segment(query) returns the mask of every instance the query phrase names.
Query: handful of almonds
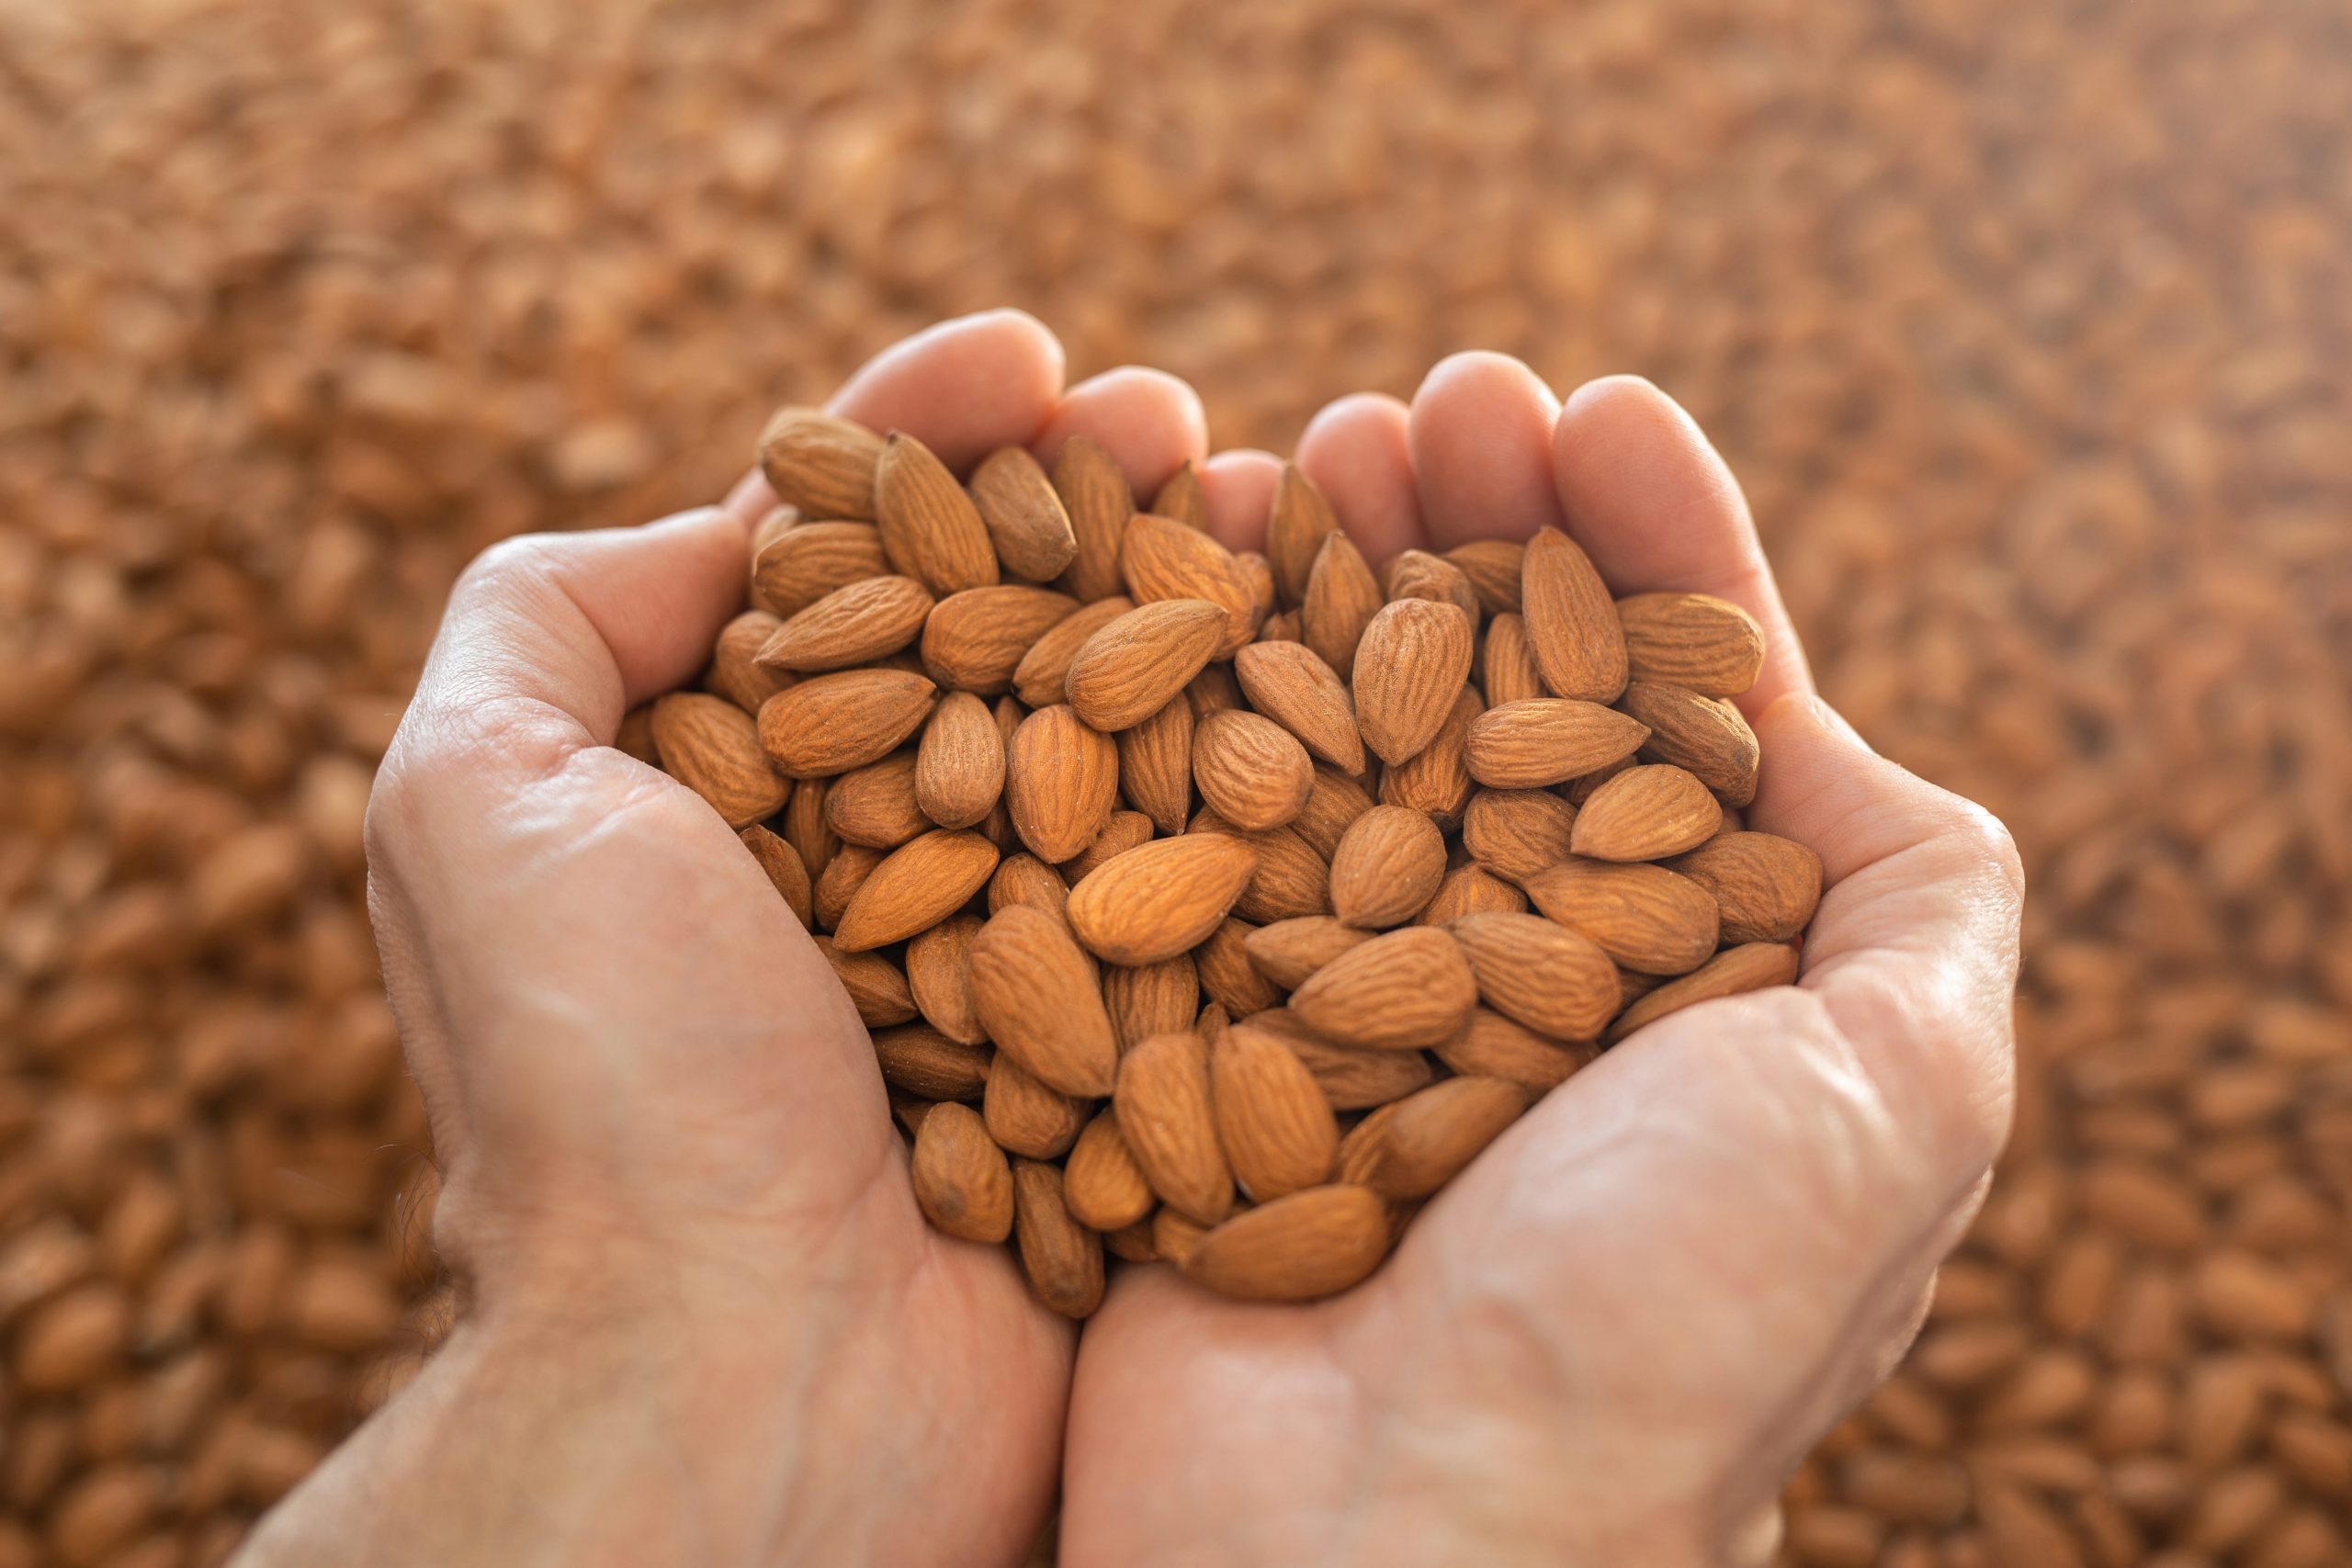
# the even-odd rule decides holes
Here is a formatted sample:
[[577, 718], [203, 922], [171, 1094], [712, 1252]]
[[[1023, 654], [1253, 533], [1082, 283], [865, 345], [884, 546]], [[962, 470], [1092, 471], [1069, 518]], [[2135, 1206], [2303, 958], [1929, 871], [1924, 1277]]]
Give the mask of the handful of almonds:
[[695, 790], [725, 818], [818, 942], [866, 1025], [912, 1151], [913, 1190], [935, 1227], [975, 1241], [1014, 1241], [1035, 1294], [1055, 1312], [1083, 1318], [1102, 1297], [1104, 1257], [1169, 1260], [1211, 1290], [1249, 1299], [1306, 1300], [1344, 1290], [1373, 1272], [1417, 1209], [1544, 1093], [1644, 1024], [1696, 1001], [1792, 981], [1822, 876], [1812, 850], [1741, 824], [1758, 781], [1758, 741], [1732, 701], [1758, 678], [1764, 640], [1743, 609], [1701, 593], [1650, 592], [1617, 600], [1564, 533], [1400, 555], [1375, 572], [1295, 466], [1282, 475], [1262, 556], [1217, 542], [1189, 465], [1141, 513], [1115, 460], [1081, 436], [1064, 446], [1049, 476], [1025, 450], [998, 450], [962, 482], [920, 442], [793, 407], [769, 423], [759, 458], [783, 505], [756, 532], [747, 608], [722, 630], [705, 684], [631, 714], [620, 743]]

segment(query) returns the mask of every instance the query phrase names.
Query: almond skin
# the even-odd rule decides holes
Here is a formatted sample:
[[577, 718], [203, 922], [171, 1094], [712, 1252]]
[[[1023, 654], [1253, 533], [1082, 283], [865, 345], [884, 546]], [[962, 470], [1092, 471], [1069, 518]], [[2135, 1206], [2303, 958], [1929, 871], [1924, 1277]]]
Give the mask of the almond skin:
[[1297, 816], [1313, 786], [1313, 761], [1295, 737], [1271, 719], [1255, 713], [1235, 710], [1213, 714], [1198, 722], [1191, 745], [1193, 773], [1204, 800], [1229, 821], [1247, 831], [1261, 831], [1286, 824]]
[[1323, 660], [1343, 682], [1351, 681], [1363, 632], [1383, 605], [1378, 585], [1359, 550], [1344, 534], [1334, 532], [1326, 537], [1315, 558], [1300, 609], [1302, 635], [1306, 645]]
[[1328, 764], [1317, 765], [1313, 788], [1293, 828], [1320, 855], [1329, 861], [1350, 825], [1376, 804], [1361, 783]]
[[1064, 1198], [1071, 1214], [1082, 1224], [1100, 1232], [1117, 1231], [1144, 1220], [1157, 1204], [1156, 1195], [1128, 1150], [1113, 1110], [1105, 1109], [1092, 1116], [1070, 1150], [1064, 1172]]
[[1285, 1008], [1261, 1012], [1245, 1021], [1250, 1027], [1278, 1040], [1306, 1066], [1336, 1112], [1380, 1106], [1409, 1094], [1427, 1085], [1433, 1077], [1428, 1055], [1419, 1051], [1365, 1051], [1331, 1043], [1317, 1035]]
[[1208, 525], [1207, 502], [1194, 463], [1187, 458], [1152, 498], [1149, 512], [1204, 532]]
[[852, 897], [834, 931], [835, 942], [845, 952], [860, 952], [903, 940], [932, 926], [959, 908], [984, 886], [1000, 860], [996, 848], [978, 834], [935, 829], [892, 852], [867, 876]]
[[788, 671], [768, 669], [758, 664], [758, 655], [784, 623], [775, 616], [756, 608], [738, 615], [723, 627], [715, 644], [711, 666], [705, 675], [704, 685], [709, 692], [726, 698], [754, 716], [766, 698], [793, 683], [796, 677]]
[[1118, 753], [1121, 788], [1132, 806], [1146, 814], [1159, 832], [1171, 835], [1181, 832], [1193, 805], [1192, 747], [1197, 724], [1188, 703], [1179, 695], [1148, 717], [1118, 732], [1114, 738]]
[[1391, 1199], [1422, 1198], [1446, 1183], [1523, 1112], [1530, 1100], [1525, 1090], [1506, 1079], [1465, 1077], [1437, 1083], [1385, 1108], [1377, 1135], [1373, 1140], [1364, 1180], [1373, 1190]]
[[1516, 613], [1506, 613], [1492, 617], [1483, 637], [1479, 677], [1484, 694], [1491, 706], [1547, 696], [1525, 630], [1523, 618]]
[[870, 1030], [889, 1027], [912, 1021], [918, 1015], [906, 977], [888, 957], [875, 953], [842, 953], [829, 937], [818, 936], [812, 939], [842, 985], [861, 1020]]
[[1123, 538], [1120, 561], [1125, 589], [1138, 605], [1163, 601], [1202, 601], [1216, 604], [1224, 615], [1220, 636], [1212, 649], [1216, 658], [1229, 657], [1254, 637], [1257, 626], [1256, 597], [1250, 581], [1235, 556], [1214, 537], [1167, 518], [1139, 512], [1129, 519]]
[[1435, 1044], [1458, 1030], [1477, 1000], [1476, 980], [1462, 949], [1446, 931], [1428, 928], [1410, 928], [1387, 933], [1353, 949], [1316, 972], [1294, 994], [1288, 1006], [1314, 1032], [1335, 1043], [1362, 1048], [1408, 1049]]
[[1605, 1037], [1611, 1044], [1661, 1017], [1702, 1001], [1792, 983], [1799, 973], [1800, 960], [1795, 948], [1782, 942], [1754, 942], [1729, 947], [1695, 971], [1663, 984], [1636, 999], [1611, 1026]]
[[1440, 1060], [1459, 1076], [1498, 1077], [1515, 1083], [1531, 1095], [1540, 1097], [1598, 1057], [1598, 1047], [1589, 1042], [1560, 1042], [1547, 1037], [1485, 1007], [1476, 1009], [1460, 1032], [1433, 1049]]
[[924, 670], [943, 689], [968, 691], [993, 697], [1012, 689], [1017, 669], [1042, 636], [1080, 609], [1076, 601], [1064, 594], [1024, 584], [1004, 584], [967, 589], [937, 602], [922, 631], [921, 655]]
[[918, 749], [913, 784], [916, 802], [924, 815], [939, 827], [962, 829], [978, 825], [1002, 795], [1007, 767], [1007, 750], [987, 705], [969, 692], [951, 692], [942, 698], [924, 725]]
[[1101, 1239], [1069, 1215], [1064, 1198], [1062, 1171], [1051, 1165], [1020, 1158], [1013, 1163], [1014, 1229], [1018, 1252], [1034, 1293], [1051, 1311], [1071, 1319], [1084, 1319], [1100, 1305], [1105, 1286]]
[[1120, 1061], [1113, 1100], [1120, 1132], [1129, 1151], [1160, 1201], [1201, 1224], [1214, 1225], [1230, 1212], [1234, 1199], [1233, 1179], [1220, 1145], [1213, 1111], [1207, 1046], [1193, 1032], [1158, 1034], [1140, 1043]]
[[1243, 944], [1250, 962], [1276, 987], [1294, 990], [1317, 970], [1374, 936], [1374, 931], [1351, 926], [1332, 916], [1309, 916], [1294, 918], [1248, 931]]
[[1462, 841], [1483, 868], [1504, 880], [1523, 885], [1526, 879], [1568, 858], [1576, 808], [1549, 790], [1485, 790], [1474, 795], [1465, 810]]
[[827, 823], [842, 841], [878, 849], [892, 850], [936, 826], [921, 809], [915, 794], [916, 755], [903, 750], [838, 777], [826, 795]]
[[1334, 915], [1348, 926], [1381, 929], [1408, 923], [1430, 900], [1446, 874], [1445, 838], [1424, 813], [1406, 807], [1379, 805], [1357, 818], [1342, 837], [1330, 863], [1330, 897]]
[[1190, 598], [1169, 598], [1142, 604], [1098, 629], [1072, 656], [1064, 684], [1070, 706], [1093, 728], [1107, 733], [1124, 729], [1153, 715], [1182, 692], [1216, 653], [1227, 613], [1214, 603]]
[[839, 843], [812, 886], [812, 908], [818, 927], [829, 931], [836, 929], [858, 890], [886, 856], [887, 852], [868, 847]]
[[1482, 616], [1481, 600], [1463, 572], [1445, 558], [1422, 550], [1408, 548], [1390, 559], [1382, 581], [1389, 601], [1416, 598], [1453, 604], [1463, 611], [1476, 632]]
[[1107, 962], [1130, 966], [1155, 963], [1186, 952], [1204, 941], [1232, 908], [1257, 870], [1258, 857], [1246, 841], [1229, 835], [1189, 833], [1176, 838], [1157, 840], [1108, 860], [1070, 890], [1068, 909], [1070, 924], [1086, 948]]
[[1476, 785], [1467, 765], [1467, 740], [1484, 712], [1476, 689], [1465, 687], [1458, 694], [1440, 732], [1418, 755], [1384, 770], [1380, 784], [1380, 799], [1386, 804], [1406, 807], [1425, 812], [1442, 829], [1450, 832], [1456, 828]]
[[1527, 635], [1544, 683], [1555, 696], [1604, 704], [1614, 701], [1629, 679], [1626, 643], [1614, 602], [1585, 552], [1562, 531], [1546, 525], [1527, 543], [1522, 559], [1521, 603]]
[[1070, 1150], [1089, 1117], [1090, 1102], [1061, 1094], [1041, 1082], [1002, 1049], [993, 1058], [983, 1099], [982, 1116], [989, 1135], [1007, 1153], [1035, 1159], [1057, 1159]]
[[651, 734], [666, 772], [711, 805], [730, 828], [741, 829], [784, 808], [791, 785], [771, 762], [752, 716], [724, 698], [703, 693], [679, 692], [662, 696], [651, 707]]
[[1110, 1092], [1119, 1055], [1094, 972], [1062, 924], [1048, 914], [1017, 905], [993, 914], [971, 945], [968, 972], [972, 996], [978, 1016], [1001, 1052], [1012, 1056], [1045, 1085], [1072, 1097], [1095, 1098]]
[[1224, 662], [1214, 662], [1205, 666], [1184, 687], [1184, 695], [1195, 721], [1216, 712], [1240, 709], [1246, 705], [1231, 666]]
[[1756, 737], [1736, 705], [1683, 688], [1637, 680], [1629, 683], [1619, 705], [1652, 730], [1641, 751], [1646, 758], [1681, 767], [1700, 778], [1723, 804], [1738, 809], [1753, 802], [1758, 785], [1761, 752]]
[[813, 885], [841, 845], [823, 818], [823, 802], [831, 787], [828, 779], [808, 779], [797, 784], [784, 811], [779, 834], [799, 855]]
[[1220, 833], [1238, 838], [1250, 845], [1258, 868], [1234, 906], [1235, 912], [1250, 922], [1261, 924], [1296, 917], [1329, 913], [1328, 864], [1294, 829], [1286, 826], [1254, 833], [1245, 833], [1204, 809], [1193, 822], [1192, 834]]
[[873, 1043], [881, 1072], [888, 1084], [931, 1100], [946, 1101], [977, 1099], [984, 1091], [990, 1055], [987, 1048], [953, 1042], [925, 1024], [913, 1023], [873, 1032]]
[[1819, 904], [1824, 870], [1818, 854], [1807, 846], [1770, 833], [1744, 830], [1724, 834], [1668, 863], [1668, 868], [1698, 884], [1714, 897], [1721, 915], [1721, 940], [1728, 944], [1790, 942], [1805, 929]]
[[970, 949], [985, 923], [975, 915], [956, 914], [911, 938], [906, 946], [905, 964], [907, 987], [914, 1005], [925, 1021], [949, 1039], [970, 1045], [987, 1043], [989, 1036], [972, 997], [968, 967]]
[[1268, 522], [1266, 553], [1282, 604], [1298, 606], [1306, 597], [1313, 567], [1326, 540], [1339, 532], [1337, 520], [1327, 501], [1294, 462], [1285, 462], [1277, 483]]
[[1076, 551], [1059, 585], [1082, 602], [1091, 603], [1122, 592], [1119, 555], [1127, 522], [1134, 513], [1133, 493], [1118, 463], [1102, 447], [1083, 435], [1073, 435], [1064, 442], [1052, 467], [1052, 483], [1072, 527]]
[[1450, 869], [1436, 893], [1415, 919], [1414, 924], [1442, 926], [1462, 917], [1481, 913], [1524, 913], [1529, 903], [1522, 890], [1492, 875], [1474, 862]]
[[1579, 777], [1632, 755], [1649, 737], [1649, 729], [1636, 719], [1599, 704], [1566, 698], [1541, 698], [1518, 701], [1487, 710], [1468, 728], [1464, 756], [1470, 775], [1484, 786], [1498, 789], [1544, 788]]
[[1003, 1152], [991, 1139], [979, 1116], [965, 1105], [948, 1102], [933, 1106], [922, 1118], [915, 1134], [910, 1170], [914, 1194], [924, 1215], [938, 1229], [963, 1239], [989, 1244], [1002, 1244], [1012, 1231], [1014, 1201], [1012, 1172]]
[[1616, 604], [1632, 675], [1635, 680], [1670, 683], [1718, 699], [1737, 696], [1751, 689], [1758, 676], [1765, 653], [1765, 639], [1755, 619], [1736, 604], [1710, 595], [1689, 592], [1651, 592], [1630, 595]]
[[1399, 763], [1425, 750], [1443, 727], [1469, 675], [1475, 637], [1468, 617], [1455, 605], [1419, 599], [1402, 599], [1386, 604], [1367, 622], [1357, 650], [1352, 690], [1358, 721], [1367, 746], [1390, 764]]
[[1012, 679], [1012, 693], [1031, 708], [1046, 706], [1066, 700], [1068, 668], [1076, 652], [1095, 632], [1136, 607], [1125, 595], [1114, 595], [1083, 605], [1040, 633], [1016, 665]]
[[1333, 1111], [1311, 1073], [1280, 1040], [1242, 1024], [1228, 1028], [1218, 1036], [1210, 1052], [1212, 1100], [1220, 1144], [1234, 1177], [1248, 1196], [1260, 1203], [1328, 1180], [1335, 1163], [1339, 1134]]
[[1193, 959], [1187, 953], [1136, 966], [1105, 966], [1102, 988], [1121, 1054], [1154, 1034], [1181, 1032], [1190, 1025], [1201, 989]]
[[1613, 862], [1652, 861], [1679, 854], [1707, 841], [1722, 827], [1722, 808], [1705, 784], [1686, 770], [1661, 763], [1629, 768], [1600, 787], [1580, 808], [1571, 834], [1571, 851], [1579, 857]]
[[888, 435], [874, 477], [876, 515], [884, 547], [898, 571], [918, 580], [942, 597], [999, 581], [998, 561], [988, 531], [973, 502], [940, 460], [919, 440], [899, 431]]
[[757, 719], [759, 741], [782, 773], [796, 778], [837, 775], [886, 756], [916, 731], [929, 716], [937, 688], [922, 675], [888, 668], [865, 668], [814, 676], [777, 694], [763, 704]]
[[[766, 828], [754, 824], [740, 829], [738, 836], [756, 860], [787, 906], [804, 927], [810, 926], [813, 917], [811, 884], [799, 855], [785, 840]], [[882, 1021], [895, 1022], [902, 1020], [894, 1019]]]
[[1200, 987], [1233, 1017], [1243, 1017], [1280, 1005], [1283, 996], [1250, 959], [1246, 942], [1258, 928], [1228, 918], [1194, 951], [1193, 957]]
[[837, 589], [857, 581], [887, 574], [891, 570], [877, 528], [870, 523], [830, 520], [800, 524], [784, 532], [762, 549], [753, 561], [752, 589], [755, 602], [780, 617], [788, 617]]
[[806, 407], [786, 407], [774, 414], [759, 438], [759, 466], [779, 500], [814, 519], [873, 519], [876, 515], [876, 471], [883, 452], [883, 438], [860, 424]]
[[921, 633], [935, 602], [922, 582], [907, 577], [881, 576], [863, 580], [834, 590], [786, 620], [757, 653], [757, 661], [765, 668], [806, 673], [843, 669], [878, 660], [908, 646]]
[[1069, 860], [1085, 850], [1108, 820], [1118, 788], [1118, 751], [1110, 737], [1085, 724], [1068, 705], [1057, 705], [1035, 712], [1023, 721], [1010, 746], [1005, 798], [1015, 830], [1028, 851], [1051, 865]]
[[1151, 822], [1140, 813], [1129, 810], [1114, 810], [1097, 835], [1080, 854], [1056, 867], [1066, 882], [1073, 886], [1104, 862], [1150, 840], [1154, 835]]
[[1489, 617], [1521, 610], [1524, 546], [1519, 542], [1500, 539], [1472, 540], [1445, 552], [1445, 559], [1464, 573]]
[[1715, 949], [1720, 921], [1713, 897], [1697, 883], [1659, 866], [1572, 860], [1530, 878], [1525, 891], [1546, 917], [1590, 939], [1621, 965], [1642, 974], [1668, 976], [1685, 973], [1705, 962]]
[[1225, 1296], [1258, 1301], [1303, 1302], [1334, 1294], [1358, 1283], [1377, 1269], [1390, 1245], [1385, 1206], [1376, 1195], [1358, 1186], [1332, 1185], [1295, 1192], [1238, 1215], [1198, 1238], [1181, 1258], [1179, 1266], [1189, 1278]]
[[989, 885], [988, 905], [990, 916], [1009, 907], [1023, 906], [1049, 915], [1066, 926], [1069, 886], [1057, 871], [1024, 852], [1006, 856]]
[[1302, 642], [1261, 642], [1241, 649], [1233, 660], [1236, 676], [1251, 706], [1289, 731], [1312, 755], [1351, 775], [1362, 773], [1366, 760], [1351, 694], [1330, 666]]
[[1076, 539], [1069, 516], [1044, 469], [1024, 447], [1008, 446], [996, 450], [975, 469], [968, 489], [1000, 562], [1013, 575], [1037, 582], [1049, 582], [1069, 566], [1077, 552]]
[[1570, 929], [1534, 914], [1485, 913], [1457, 918], [1447, 928], [1469, 960], [1481, 998], [1499, 1014], [1557, 1040], [1594, 1039], [1618, 1010], [1619, 988], [1615, 964], [1597, 944]]

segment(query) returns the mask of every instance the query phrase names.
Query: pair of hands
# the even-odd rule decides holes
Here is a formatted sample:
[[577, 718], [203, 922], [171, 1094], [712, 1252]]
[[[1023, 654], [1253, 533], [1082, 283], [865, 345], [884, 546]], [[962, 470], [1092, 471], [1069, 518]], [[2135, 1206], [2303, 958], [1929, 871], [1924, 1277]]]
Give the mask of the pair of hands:
[[[773, 496], [753, 478], [724, 505], [634, 530], [515, 539], [487, 553], [460, 582], [368, 815], [371, 899], [387, 978], [445, 1174], [434, 1239], [470, 1290], [469, 1310], [440, 1355], [256, 1532], [249, 1562], [1017, 1564], [1061, 1491], [1066, 1562], [1758, 1562], [1777, 1540], [1776, 1491], [1811, 1443], [1893, 1365], [1978, 1199], [2007, 1122], [2019, 870], [2007, 835], [1987, 814], [1878, 758], [1818, 699], [1734, 480], [1688, 417], [1646, 382], [1595, 381], [1561, 404], [1516, 360], [1466, 354], [1438, 366], [1411, 402], [1358, 395], [1324, 410], [1297, 455], [1368, 556], [1567, 525], [1617, 590], [1697, 589], [1742, 603], [1764, 626], [1771, 651], [1746, 707], [1766, 757], [1750, 823], [1818, 850], [1828, 881], [1797, 986], [1711, 1002], [1666, 1018], [1548, 1096], [1430, 1205], [1384, 1269], [1350, 1295], [1305, 1309], [1221, 1301], [1156, 1266], [1124, 1270], [1082, 1338], [1031, 1302], [1009, 1251], [947, 1239], [921, 1220], [865, 1033], [823, 960], [730, 832], [695, 795], [609, 746], [625, 709], [692, 679], [742, 592], [747, 534]], [[1199, 400], [1161, 374], [1123, 369], [1065, 389], [1060, 345], [1034, 319], [1008, 310], [951, 321], [899, 344], [854, 375], [831, 407], [873, 427], [908, 429], [956, 466], [1002, 444], [1093, 437], [1147, 496], [1186, 458], [1199, 462], [1216, 531], [1236, 548], [1259, 544], [1278, 466], [1263, 453], [1207, 454]]]

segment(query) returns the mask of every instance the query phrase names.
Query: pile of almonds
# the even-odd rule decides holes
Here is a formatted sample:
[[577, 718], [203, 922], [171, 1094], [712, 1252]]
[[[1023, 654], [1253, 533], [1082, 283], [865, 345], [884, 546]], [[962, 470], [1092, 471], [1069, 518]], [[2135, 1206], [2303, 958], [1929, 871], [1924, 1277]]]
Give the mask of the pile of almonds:
[[755, 533], [747, 608], [721, 631], [703, 692], [672, 693], [629, 716], [622, 742], [701, 794], [737, 831], [831, 963], [865, 1023], [911, 1146], [916, 1198], [942, 1231], [1017, 1247], [1034, 1292], [1053, 1311], [1083, 1318], [1102, 1298], [1104, 1257], [1170, 1260], [1216, 1292], [1292, 1301], [1340, 1292], [1373, 1271], [1415, 1210], [1547, 1090], [1646, 1022], [1698, 1001], [1792, 981], [1822, 875], [1811, 849], [1741, 825], [1758, 771], [1758, 741], [1732, 701], [1757, 680], [1764, 639], [1744, 609], [1702, 593], [1611, 595], [1565, 533], [1399, 554], [1374, 573], [1295, 466], [1283, 468], [1262, 554], [1232, 552], [1212, 536], [1189, 464], [1140, 512], [1116, 462], [1082, 435], [1061, 446], [1050, 477], [1024, 449], [995, 451], [962, 483], [918, 440], [788, 406], [767, 425], [758, 460], [783, 504]]

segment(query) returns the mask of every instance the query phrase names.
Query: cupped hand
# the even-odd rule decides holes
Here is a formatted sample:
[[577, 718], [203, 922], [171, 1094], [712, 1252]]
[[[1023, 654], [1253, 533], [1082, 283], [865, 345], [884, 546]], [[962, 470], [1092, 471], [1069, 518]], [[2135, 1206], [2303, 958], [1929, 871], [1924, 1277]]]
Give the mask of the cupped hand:
[[[1560, 407], [1523, 365], [1473, 354], [1441, 364], [1409, 405], [1368, 395], [1334, 403], [1307, 431], [1297, 459], [1371, 557], [1565, 526], [1618, 592], [1692, 589], [1739, 602], [1763, 625], [1770, 650], [1761, 681], [1742, 702], [1762, 743], [1763, 773], [1748, 823], [1817, 850], [1827, 883], [1796, 985], [1696, 1005], [1651, 1025], [1555, 1090], [1422, 1211], [1385, 1268], [1348, 1295], [1311, 1307], [1242, 1304], [1210, 1296], [1159, 1265], [1123, 1271], [1083, 1338], [1071, 1404], [1062, 1541], [1066, 1564], [1544, 1563], [1673, 1565], [1765, 1561], [1777, 1540], [1776, 1491], [1813, 1441], [1883, 1376], [1915, 1331], [1936, 1264], [1962, 1235], [2008, 1122], [2020, 874], [2009, 837], [1988, 814], [1879, 758], [1817, 696], [1734, 479], [1688, 417], [1648, 383], [1619, 378], [1587, 385]], [[1203, 468], [1219, 533], [1238, 547], [1261, 531], [1275, 465], [1261, 454], [1226, 454]]]

